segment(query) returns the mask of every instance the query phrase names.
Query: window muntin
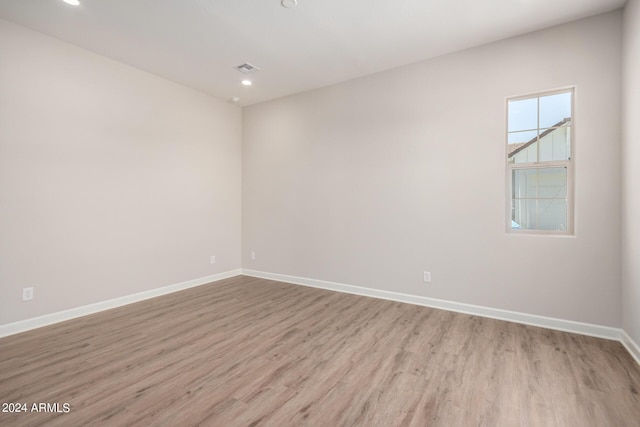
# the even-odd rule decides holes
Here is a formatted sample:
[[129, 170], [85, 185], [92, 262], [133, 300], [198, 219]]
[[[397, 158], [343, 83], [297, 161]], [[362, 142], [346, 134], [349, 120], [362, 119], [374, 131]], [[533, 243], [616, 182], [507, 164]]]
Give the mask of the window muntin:
[[507, 101], [507, 146], [508, 192], [509, 196], [507, 226], [507, 231], [539, 233], [572, 234], [573, 217], [571, 193], [572, 181], [573, 89], [559, 91], [509, 99]]

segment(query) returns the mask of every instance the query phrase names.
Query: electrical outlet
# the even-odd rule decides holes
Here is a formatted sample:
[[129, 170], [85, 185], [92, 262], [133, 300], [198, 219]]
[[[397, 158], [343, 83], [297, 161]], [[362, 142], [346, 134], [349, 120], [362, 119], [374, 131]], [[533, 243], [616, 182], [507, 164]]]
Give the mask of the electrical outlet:
[[251, 251], [250, 256], [251, 256], [251, 260], [255, 260], [256, 258], [256, 253], [253, 251]]
[[29, 287], [27, 288], [23, 288], [22, 301], [29, 301], [33, 299], [34, 295], [34, 289], [33, 287]]
[[426, 271], [424, 271], [423, 274], [423, 279], [425, 283], [431, 283], [431, 273]]
[[211, 264], [215, 264], [216, 262], [216, 256], [211, 256], [210, 258], [210, 262]]

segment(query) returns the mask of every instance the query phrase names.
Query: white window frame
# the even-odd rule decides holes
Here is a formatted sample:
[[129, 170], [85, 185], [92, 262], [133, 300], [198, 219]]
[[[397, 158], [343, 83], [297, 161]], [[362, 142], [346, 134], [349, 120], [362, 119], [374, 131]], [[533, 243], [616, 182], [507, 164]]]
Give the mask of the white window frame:
[[[505, 224], [507, 234], [513, 234], [559, 236], [575, 236], [574, 189], [574, 175], [576, 151], [575, 136], [575, 108], [576, 90], [575, 86], [570, 86], [553, 90], [509, 97], [505, 99], [505, 142], [504, 161], [506, 165], [506, 219]], [[524, 163], [509, 163], [508, 158], [509, 151], [508, 147], [509, 129], [509, 102], [514, 101], [554, 95], [568, 92], [572, 93], [571, 102], [570, 154], [568, 160]], [[546, 230], [516, 229], [512, 228], [512, 178], [514, 170], [524, 170], [554, 168], [565, 167], [567, 171], [567, 230]], [[540, 106], [538, 102], [538, 126], [536, 130], [540, 130]]]

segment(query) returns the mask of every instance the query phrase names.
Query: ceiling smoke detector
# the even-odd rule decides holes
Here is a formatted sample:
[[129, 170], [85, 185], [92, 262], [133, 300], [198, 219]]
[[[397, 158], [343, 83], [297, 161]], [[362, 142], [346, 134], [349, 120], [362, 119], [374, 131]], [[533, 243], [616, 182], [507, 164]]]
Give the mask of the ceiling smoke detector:
[[235, 67], [235, 69], [243, 73], [247, 74], [259, 71], [259, 68], [253, 65], [248, 63], [245, 63]]
[[297, 6], [298, 2], [297, 0], [281, 0], [281, 5], [286, 8], [292, 8], [296, 6]]

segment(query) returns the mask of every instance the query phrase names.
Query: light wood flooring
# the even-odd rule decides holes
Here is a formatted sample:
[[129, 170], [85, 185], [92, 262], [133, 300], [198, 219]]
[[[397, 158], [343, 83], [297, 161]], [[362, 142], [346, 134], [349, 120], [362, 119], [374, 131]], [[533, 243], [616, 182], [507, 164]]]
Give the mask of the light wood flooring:
[[70, 413], [0, 413], [0, 426], [196, 426], [577, 426], [640, 426], [640, 368], [618, 342], [399, 303], [241, 276], [17, 335], [0, 339], [0, 402], [69, 404]]

